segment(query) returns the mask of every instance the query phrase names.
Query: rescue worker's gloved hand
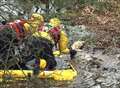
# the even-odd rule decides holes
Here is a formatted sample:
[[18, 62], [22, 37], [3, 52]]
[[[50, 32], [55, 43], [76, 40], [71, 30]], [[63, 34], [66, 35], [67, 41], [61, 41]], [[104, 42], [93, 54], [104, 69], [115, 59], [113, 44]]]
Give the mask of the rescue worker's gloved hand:
[[45, 69], [47, 65], [47, 63], [45, 59], [41, 59], [40, 57], [40, 65], [39, 63], [40, 69]]

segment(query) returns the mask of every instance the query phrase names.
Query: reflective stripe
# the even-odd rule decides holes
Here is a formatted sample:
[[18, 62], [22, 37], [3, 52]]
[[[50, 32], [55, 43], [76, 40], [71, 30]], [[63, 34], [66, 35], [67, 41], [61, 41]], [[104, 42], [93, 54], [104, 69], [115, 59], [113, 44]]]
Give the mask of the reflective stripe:
[[15, 23], [11, 23], [10, 26], [11, 24], [12, 29], [14, 29], [16, 33], [17, 38], [19, 38], [20, 33], [18, 28], [17, 27]]
[[16, 35], [18, 39], [23, 35], [24, 31], [23, 27], [19, 24], [21, 23], [16, 22], [10, 23], [9, 24], [10, 26], [14, 31], [15, 29]]
[[16, 23], [16, 25], [18, 28], [20, 33], [23, 33], [24, 32], [23, 25], [22, 27], [20, 23]]

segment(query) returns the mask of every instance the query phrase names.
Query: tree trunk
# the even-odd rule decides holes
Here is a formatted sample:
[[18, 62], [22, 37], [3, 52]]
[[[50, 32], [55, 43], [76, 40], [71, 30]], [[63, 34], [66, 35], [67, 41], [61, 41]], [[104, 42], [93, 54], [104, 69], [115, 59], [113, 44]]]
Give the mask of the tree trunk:
[[47, 0], [46, 5], [46, 14], [49, 14], [49, 2], [51, 1]]

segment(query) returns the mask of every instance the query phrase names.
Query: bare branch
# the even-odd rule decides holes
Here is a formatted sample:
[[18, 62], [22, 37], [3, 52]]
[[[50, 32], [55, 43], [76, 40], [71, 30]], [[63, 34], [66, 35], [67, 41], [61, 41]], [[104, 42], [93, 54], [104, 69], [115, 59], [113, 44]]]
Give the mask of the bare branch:
[[5, 17], [0, 14], [0, 18], [1, 17], [5, 20], [7, 20]]

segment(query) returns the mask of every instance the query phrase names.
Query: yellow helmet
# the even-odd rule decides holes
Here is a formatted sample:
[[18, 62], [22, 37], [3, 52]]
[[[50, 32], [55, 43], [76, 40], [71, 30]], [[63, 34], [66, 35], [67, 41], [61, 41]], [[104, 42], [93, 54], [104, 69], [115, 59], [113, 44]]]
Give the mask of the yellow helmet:
[[37, 13], [33, 13], [31, 17], [33, 17], [35, 20], [44, 21], [44, 17], [41, 15]]
[[41, 69], [45, 69], [45, 68], [47, 64], [46, 60], [42, 59], [40, 59], [40, 67]]
[[51, 19], [50, 20], [50, 25], [54, 27], [60, 26], [61, 22], [58, 18], [53, 18]]

